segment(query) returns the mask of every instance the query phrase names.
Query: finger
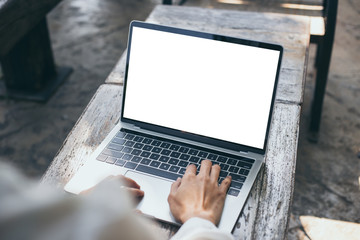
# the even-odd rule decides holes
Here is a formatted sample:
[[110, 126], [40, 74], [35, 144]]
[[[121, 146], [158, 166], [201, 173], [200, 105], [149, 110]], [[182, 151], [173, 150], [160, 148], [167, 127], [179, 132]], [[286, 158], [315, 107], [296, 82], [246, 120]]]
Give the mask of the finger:
[[144, 195], [144, 191], [141, 190], [136, 188], [126, 188], [126, 189], [129, 193], [132, 196], [138, 198], [142, 198]]
[[231, 180], [231, 176], [227, 176], [221, 183], [219, 187], [220, 191], [226, 194], [230, 186], [232, 178]]
[[130, 178], [126, 177], [122, 175], [120, 175], [123, 182], [125, 186], [130, 187], [128, 188], [133, 188], [140, 189], [140, 185], [137, 182]]
[[196, 175], [196, 166], [193, 164], [189, 164], [191, 165], [188, 165], [185, 172], [184, 177], [191, 175]]
[[134, 213], [138, 215], [142, 215], [143, 214], [141, 210], [137, 209], [136, 210], [135, 208]]
[[218, 182], [217, 181], [219, 177], [220, 171], [221, 170], [220, 166], [216, 164], [217, 165], [213, 165], [211, 168], [210, 176], [211, 180]]
[[210, 160], [203, 160], [201, 163], [201, 165], [199, 175], [208, 176], [210, 175], [211, 168], [212, 164]]
[[179, 187], [181, 183], [181, 179], [179, 176], [176, 181], [172, 183], [171, 188], [171, 193], [175, 193]]

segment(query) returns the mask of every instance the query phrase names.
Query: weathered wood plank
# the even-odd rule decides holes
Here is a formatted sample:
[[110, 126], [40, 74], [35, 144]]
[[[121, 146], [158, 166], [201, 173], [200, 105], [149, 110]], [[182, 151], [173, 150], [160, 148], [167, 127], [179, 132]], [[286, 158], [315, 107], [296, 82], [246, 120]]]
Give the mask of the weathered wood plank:
[[109, 83], [123, 85], [124, 81], [125, 67], [126, 63], [127, 49], [126, 49], [121, 56], [119, 60], [115, 66], [110, 74], [105, 81], [105, 83]]
[[301, 107], [297, 105], [277, 103], [275, 106], [272, 124], [270, 131], [267, 154], [266, 157], [266, 162], [255, 183], [238, 222], [238, 227], [234, 232], [235, 239], [284, 239], [286, 235], [293, 193], [297, 151], [300, 113]]
[[271, 12], [274, 13], [282, 13], [299, 15], [312, 16], [323, 16], [322, 10], [323, 2], [322, 0], [247, 0], [242, 2], [245, 4], [231, 4], [231, 2], [236, 3], [243, 3], [239, 1], [229, 1], [199, 0], [192, 0], [190, 1], [186, 1], [185, 6], [197, 6], [218, 9], [227, 9], [241, 11]]
[[[146, 21], [154, 23], [214, 33], [236, 37], [280, 44], [284, 47], [284, 53], [276, 101], [300, 104], [303, 102], [304, 75], [306, 71], [306, 60], [308, 56], [308, 50], [310, 38], [309, 32], [310, 19], [307, 17], [268, 13], [243, 12], [224, 10], [202, 9], [203, 8], [169, 6], [159, 5], [154, 10]], [[125, 61], [125, 53], [122, 57], [105, 83], [123, 84]]]
[[245, 12], [217, 9], [211, 9], [192, 7], [174, 6], [158, 5], [149, 16], [147, 20], [149, 22], [159, 23], [174, 26], [180, 25], [188, 28], [199, 29], [202, 31], [208, 31], [215, 28], [218, 29], [230, 28], [235, 30], [238, 29], [246, 29], [251, 31], [276, 32], [281, 32], [294, 33], [294, 34], [307, 32], [309, 28], [309, 18], [307, 17], [293, 15], [272, 13]]
[[65, 185], [89, 157], [95, 149], [112, 129], [120, 117], [120, 113], [122, 100], [122, 87], [110, 84], [106, 84], [99, 87], [99, 88], [68, 136], [44, 175], [42, 181], [61, 188]]

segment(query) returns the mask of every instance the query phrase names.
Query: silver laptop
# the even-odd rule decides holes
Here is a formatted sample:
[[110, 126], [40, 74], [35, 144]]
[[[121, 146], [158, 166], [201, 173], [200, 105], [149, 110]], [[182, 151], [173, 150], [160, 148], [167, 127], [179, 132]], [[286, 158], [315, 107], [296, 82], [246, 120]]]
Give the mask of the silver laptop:
[[122, 174], [137, 181], [146, 194], [138, 206], [143, 213], [167, 222], [176, 223], [169, 209], [167, 199], [172, 182], [183, 175], [187, 166], [194, 163], [199, 169], [201, 160], [208, 159], [221, 166], [219, 182], [228, 175], [232, 176], [232, 183], [228, 192], [219, 228], [232, 232], [251, 188], [264, 161], [282, 54], [282, 47], [277, 45], [200, 32], [134, 21], [130, 26], [121, 118], [119, 122], [93, 154], [65, 187], [66, 192], [76, 193], [93, 186], [107, 176]]

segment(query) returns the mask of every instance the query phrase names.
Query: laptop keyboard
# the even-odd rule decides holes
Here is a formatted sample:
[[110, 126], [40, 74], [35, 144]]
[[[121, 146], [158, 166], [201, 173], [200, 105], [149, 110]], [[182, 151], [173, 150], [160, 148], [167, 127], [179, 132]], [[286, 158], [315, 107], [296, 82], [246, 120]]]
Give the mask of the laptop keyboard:
[[213, 164], [218, 164], [221, 168], [219, 179], [219, 184], [228, 175], [232, 175], [232, 182], [227, 194], [234, 196], [238, 195], [255, 160], [238, 156], [229, 155], [210, 150], [206, 150], [189, 145], [185, 145], [174, 141], [160, 139], [151, 136], [122, 129], [117, 134], [100, 154], [97, 158], [98, 161], [105, 162], [109, 164], [113, 164], [140, 172], [149, 174], [173, 180], [175, 181], [178, 177], [182, 177], [185, 172], [186, 168], [189, 164], [194, 164], [199, 172], [200, 164], [203, 159], [211, 160]]

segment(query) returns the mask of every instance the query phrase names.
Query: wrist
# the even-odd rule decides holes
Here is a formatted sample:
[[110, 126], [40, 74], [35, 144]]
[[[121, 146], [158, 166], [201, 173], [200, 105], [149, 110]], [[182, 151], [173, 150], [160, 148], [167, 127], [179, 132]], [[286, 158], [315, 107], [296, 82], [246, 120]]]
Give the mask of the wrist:
[[188, 220], [195, 217], [204, 219], [209, 221], [215, 225], [217, 224], [217, 223], [213, 214], [211, 214], [203, 212], [197, 212], [199, 213], [194, 212], [189, 214], [184, 214], [180, 219], [181, 222], [184, 223]]

